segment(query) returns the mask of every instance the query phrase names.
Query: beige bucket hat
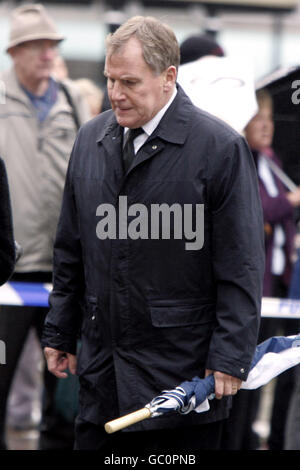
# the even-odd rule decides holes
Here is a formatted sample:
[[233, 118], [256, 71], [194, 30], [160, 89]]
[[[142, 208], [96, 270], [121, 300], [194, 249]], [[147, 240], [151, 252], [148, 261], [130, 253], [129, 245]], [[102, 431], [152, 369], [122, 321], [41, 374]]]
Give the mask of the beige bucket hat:
[[9, 43], [5, 51], [7, 51], [14, 46], [29, 41], [42, 39], [46, 39], [58, 41], [65, 39], [58, 31], [53, 21], [49, 16], [44, 6], [40, 4], [27, 4], [27, 5], [19, 7], [13, 10], [11, 20], [11, 26], [9, 39]]

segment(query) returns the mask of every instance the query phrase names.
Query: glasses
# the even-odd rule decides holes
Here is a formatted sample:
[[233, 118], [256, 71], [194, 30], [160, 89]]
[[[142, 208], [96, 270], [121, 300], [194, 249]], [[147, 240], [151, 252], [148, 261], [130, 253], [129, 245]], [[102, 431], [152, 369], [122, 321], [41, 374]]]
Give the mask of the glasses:
[[57, 50], [58, 42], [59, 41], [45, 40], [35, 40], [31, 41], [28, 41], [19, 45], [20, 48], [24, 48], [29, 49], [34, 52], [39, 53], [44, 52], [48, 50], [53, 50], [53, 51]]

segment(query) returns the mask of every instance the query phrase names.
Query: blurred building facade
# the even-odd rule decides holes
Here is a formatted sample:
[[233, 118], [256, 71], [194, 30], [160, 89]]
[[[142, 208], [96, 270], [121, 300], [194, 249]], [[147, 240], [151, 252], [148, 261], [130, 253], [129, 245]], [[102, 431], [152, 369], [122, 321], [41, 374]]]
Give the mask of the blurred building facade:
[[[67, 63], [71, 78], [87, 77], [95, 81], [100, 85], [104, 83], [102, 72], [105, 54], [105, 38], [108, 32], [127, 18], [136, 14], [157, 16], [166, 22], [174, 29], [180, 43], [191, 34], [208, 31], [215, 35], [228, 56], [247, 56], [253, 65], [254, 75], [258, 78], [280, 66], [298, 65], [300, 61], [300, 0], [212, 0], [200, 1], [194, 0], [186, 1], [114, 0], [40, 0], [48, 9], [67, 39], [61, 46], [61, 53]], [[7, 41], [10, 10], [26, 1], [0, 0], [0, 70], [6, 69], [10, 65], [9, 58], [3, 50]]]

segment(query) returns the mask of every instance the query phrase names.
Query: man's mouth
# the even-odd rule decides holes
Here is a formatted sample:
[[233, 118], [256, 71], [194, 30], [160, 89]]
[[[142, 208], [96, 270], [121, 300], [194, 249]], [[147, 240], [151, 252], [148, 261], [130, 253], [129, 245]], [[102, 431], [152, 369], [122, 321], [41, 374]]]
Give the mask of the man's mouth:
[[120, 113], [129, 111], [132, 109], [129, 107], [122, 107], [122, 108], [118, 106], [115, 107], [117, 108], [115, 108], [117, 112], [122, 112]]

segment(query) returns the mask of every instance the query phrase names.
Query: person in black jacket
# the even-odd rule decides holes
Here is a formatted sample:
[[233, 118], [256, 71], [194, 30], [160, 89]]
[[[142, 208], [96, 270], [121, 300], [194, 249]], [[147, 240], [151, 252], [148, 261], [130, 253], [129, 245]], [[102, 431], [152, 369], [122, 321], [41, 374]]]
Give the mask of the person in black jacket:
[[[96, 449], [106, 453], [111, 446], [119, 453], [166, 451], [171, 448], [183, 453], [194, 450], [219, 448], [223, 424], [229, 414], [231, 400], [247, 377], [257, 342], [264, 263], [262, 214], [255, 166], [245, 139], [226, 124], [195, 107], [176, 81], [179, 58], [179, 46], [172, 29], [153, 18], [136, 17], [129, 20], [108, 38], [105, 72], [112, 109], [94, 118], [80, 129], [71, 155], [54, 249], [53, 289], [42, 341], [49, 369], [57, 377], [66, 377], [65, 368], [78, 374], [80, 379], [79, 410], [75, 428], [76, 439], [75, 448], [79, 450]], [[109, 437], [102, 428], [106, 421], [140, 408], [161, 392], [195, 376], [202, 377], [214, 373], [216, 398], [206, 413], [174, 414], [144, 421]], [[77, 338], [81, 332], [81, 344], [77, 359]]]
[[13, 232], [12, 217], [9, 189], [5, 165], [3, 160], [0, 157], [0, 219], [1, 223], [0, 236], [0, 285], [3, 285], [9, 279], [13, 272], [15, 264], [15, 245]]

